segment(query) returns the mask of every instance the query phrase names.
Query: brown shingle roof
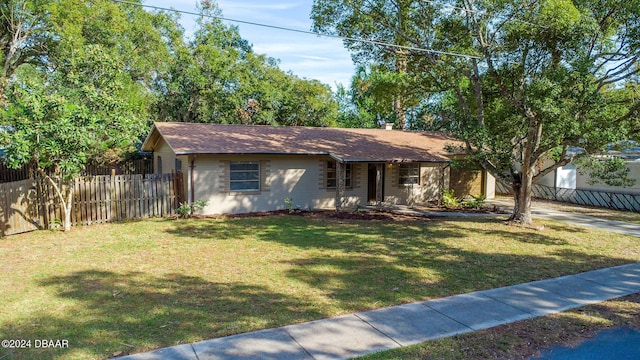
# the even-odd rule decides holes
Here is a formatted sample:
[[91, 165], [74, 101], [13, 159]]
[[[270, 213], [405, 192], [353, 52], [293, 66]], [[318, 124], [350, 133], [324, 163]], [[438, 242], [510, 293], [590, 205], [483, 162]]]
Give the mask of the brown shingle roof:
[[442, 132], [414, 132], [393, 130], [295, 127], [205, 124], [187, 123], [159, 123], [154, 123], [154, 128], [143, 144], [143, 150], [152, 151], [161, 135], [177, 155], [202, 154], [327, 154], [345, 162], [396, 162], [419, 161], [448, 161], [444, 145], [460, 143]]

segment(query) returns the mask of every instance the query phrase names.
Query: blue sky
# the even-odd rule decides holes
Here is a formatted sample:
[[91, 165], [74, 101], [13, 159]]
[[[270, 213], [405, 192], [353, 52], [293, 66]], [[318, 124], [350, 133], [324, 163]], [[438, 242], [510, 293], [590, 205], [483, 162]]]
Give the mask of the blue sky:
[[[300, 78], [316, 79], [335, 88], [336, 83], [341, 83], [348, 87], [355, 68], [347, 51], [340, 40], [321, 37], [243, 24], [229, 24], [238, 25], [241, 36], [252, 44], [255, 52], [275, 58], [280, 59], [280, 68], [285, 71], [291, 71]], [[273, 1], [257, 0], [217, 0], [225, 18], [241, 20], [309, 31], [312, 25], [309, 15], [311, 10], [312, 0], [277, 0]], [[146, 0], [144, 5], [149, 5], [170, 8], [192, 12], [196, 12], [196, 0]], [[181, 19], [187, 33], [192, 33], [195, 28], [195, 23], [191, 15], [182, 14]]]

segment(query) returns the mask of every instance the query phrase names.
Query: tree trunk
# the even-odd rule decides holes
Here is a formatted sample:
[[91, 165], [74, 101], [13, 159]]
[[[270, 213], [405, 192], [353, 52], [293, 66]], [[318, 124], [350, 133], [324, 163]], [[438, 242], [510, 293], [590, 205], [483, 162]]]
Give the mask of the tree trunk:
[[393, 103], [394, 107], [394, 111], [396, 116], [397, 122], [397, 128], [400, 130], [404, 130], [406, 125], [406, 113], [402, 103], [402, 100], [400, 98], [396, 98]]
[[52, 185], [57, 198], [60, 202], [61, 206], [63, 220], [63, 231], [69, 231], [71, 228], [71, 216], [73, 193], [73, 189], [68, 182], [67, 185], [63, 182], [59, 184], [54, 181], [52, 177], [48, 175], [42, 169], [38, 169], [40, 175]]
[[525, 224], [532, 224], [531, 209], [531, 201], [533, 182], [533, 170], [529, 169], [523, 170], [523, 173], [514, 174], [513, 179], [512, 188], [514, 199], [514, 206], [513, 211], [509, 219], [509, 221]]
[[[393, 106], [395, 115], [396, 115], [397, 127], [400, 130], [405, 130], [406, 122], [406, 110], [404, 106], [403, 96], [404, 96], [405, 89], [403, 88], [396, 96], [393, 102]], [[395, 69], [398, 74], [406, 74], [407, 70], [407, 57], [404, 51], [398, 50], [396, 53], [396, 69]]]
[[66, 232], [71, 230], [71, 213], [72, 207], [73, 189], [67, 184], [66, 195], [66, 201], [62, 201], [63, 214], [64, 218], [63, 225], [63, 231]]

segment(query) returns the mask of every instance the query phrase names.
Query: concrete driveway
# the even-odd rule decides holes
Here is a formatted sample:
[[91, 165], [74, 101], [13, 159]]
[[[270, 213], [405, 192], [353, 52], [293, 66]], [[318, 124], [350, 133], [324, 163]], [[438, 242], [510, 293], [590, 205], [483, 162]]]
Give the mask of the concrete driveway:
[[[591, 216], [552, 209], [543, 205], [544, 204], [534, 203], [531, 210], [533, 218], [547, 219], [565, 222], [580, 226], [595, 228], [626, 235], [640, 237], [640, 225], [636, 224], [619, 221], [609, 220]], [[511, 211], [514, 205], [513, 200], [508, 198], [488, 199], [485, 204], [494, 205], [507, 211]]]

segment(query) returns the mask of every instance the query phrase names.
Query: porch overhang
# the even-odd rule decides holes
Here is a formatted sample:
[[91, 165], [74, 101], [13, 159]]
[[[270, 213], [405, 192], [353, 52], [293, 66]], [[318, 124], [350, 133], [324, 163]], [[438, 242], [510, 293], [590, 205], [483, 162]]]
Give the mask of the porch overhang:
[[414, 158], [410, 159], [404, 158], [370, 158], [350, 157], [340, 156], [333, 153], [326, 154], [335, 160], [342, 163], [380, 163], [385, 164], [408, 163], [450, 163], [451, 159], [444, 157]]

